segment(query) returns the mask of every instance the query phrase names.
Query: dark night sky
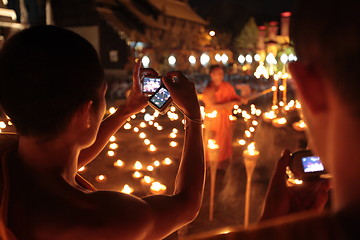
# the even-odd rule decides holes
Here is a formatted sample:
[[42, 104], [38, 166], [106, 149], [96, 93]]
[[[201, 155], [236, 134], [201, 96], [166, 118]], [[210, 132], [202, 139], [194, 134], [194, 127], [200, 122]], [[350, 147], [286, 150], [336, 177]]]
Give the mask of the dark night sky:
[[190, 5], [194, 8], [196, 12], [210, 23], [210, 27], [220, 31], [225, 31], [235, 33], [240, 31], [243, 26], [251, 16], [255, 18], [258, 26], [270, 21], [280, 21], [280, 13], [286, 11], [291, 11], [295, 0], [189, 0]]

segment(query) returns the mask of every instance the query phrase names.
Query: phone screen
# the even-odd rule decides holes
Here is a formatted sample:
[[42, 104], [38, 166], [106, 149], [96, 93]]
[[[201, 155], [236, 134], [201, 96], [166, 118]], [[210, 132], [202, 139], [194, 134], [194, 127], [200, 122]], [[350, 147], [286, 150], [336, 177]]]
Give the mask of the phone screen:
[[144, 77], [143, 82], [143, 92], [146, 93], [154, 93], [156, 92], [159, 87], [160, 89], [161, 83], [161, 78], [157, 77]]
[[320, 159], [320, 157], [316, 156], [309, 156], [307, 157], [303, 157], [302, 159], [302, 163], [304, 170], [304, 172], [308, 173], [311, 172], [319, 172], [324, 171], [324, 167], [321, 162]]
[[163, 87], [159, 89], [158, 92], [151, 97], [150, 102], [151, 102], [155, 105], [160, 109], [164, 106], [164, 105], [170, 98], [170, 92], [165, 88]]

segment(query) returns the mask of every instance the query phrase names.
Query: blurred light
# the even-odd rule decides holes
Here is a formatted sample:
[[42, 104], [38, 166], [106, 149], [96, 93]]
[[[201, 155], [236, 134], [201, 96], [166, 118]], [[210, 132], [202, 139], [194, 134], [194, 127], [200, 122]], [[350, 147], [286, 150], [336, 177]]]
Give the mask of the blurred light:
[[83, 172], [85, 169], [85, 167], [83, 166], [77, 170], [79, 171], [77, 172]]
[[295, 61], [295, 57], [294, 54], [290, 53], [292, 54], [289, 54], [288, 59], [289, 63], [291, 61]]
[[142, 128], [145, 128], [146, 127], [146, 123], [145, 122], [141, 122], [139, 126]]
[[142, 63], [145, 68], [148, 68], [150, 63], [150, 58], [149, 57], [145, 55], [142, 59]]
[[115, 155], [115, 152], [113, 151], [109, 151], [107, 152], [108, 156], [110, 156], [111, 157]]
[[119, 160], [115, 161], [113, 165], [116, 167], [120, 167], [124, 166], [124, 162], [122, 160], [118, 159]]
[[177, 134], [173, 132], [171, 132], [169, 136], [171, 138], [176, 138]]
[[216, 32], [215, 34], [215, 31], [211, 30], [209, 33], [209, 34], [211, 37], [215, 36]]
[[192, 55], [188, 57], [190, 58], [188, 59], [191, 65], [192, 63], [192, 65], [196, 64], [196, 60], [195, 56]]
[[239, 63], [244, 64], [245, 60], [246, 60], [244, 56], [241, 54], [240, 54], [238, 58]]
[[283, 64], [286, 64], [287, 60], [288, 62], [288, 57], [285, 53], [281, 55], [280, 59]]
[[134, 190], [133, 188], [132, 188], [127, 184], [126, 183], [121, 191], [121, 192], [126, 194], [130, 194], [135, 191]]
[[95, 180], [98, 182], [102, 182], [106, 180], [106, 177], [103, 175], [100, 175], [96, 176]]
[[112, 106], [109, 110], [110, 114], [112, 114], [116, 112], [116, 109], [113, 107]]
[[246, 63], [247, 61], [250, 65], [252, 63], [253, 59], [251, 55], [249, 54], [247, 54], [245, 60], [246, 58]]
[[241, 145], [245, 145], [246, 143], [247, 142], [243, 139], [241, 139], [237, 142]]
[[163, 164], [165, 165], [169, 165], [173, 162], [172, 161], [169, 157], [167, 157], [163, 160]]
[[147, 121], [147, 122], [152, 120], [152, 116], [148, 113], [147, 112], [144, 116], [144, 120]]
[[200, 57], [200, 62], [203, 66], [209, 63], [210, 59], [210, 57], [205, 53], [203, 53]]
[[156, 161], [155, 160], [153, 164], [155, 164], [153, 165], [157, 167], [160, 166], [160, 162], [157, 160]]
[[222, 59], [221, 55], [218, 53], [215, 55], [215, 60], [218, 62], [220, 62]]
[[5, 129], [7, 126], [5, 122], [1, 121], [0, 122], [0, 127], [1, 129]]
[[137, 171], [135, 171], [132, 176], [135, 178], [139, 178], [143, 176], [143, 174]]
[[146, 134], [143, 132], [142, 131], [139, 135], [139, 137], [143, 139], [146, 138]]
[[141, 170], [142, 169], [142, 165], [141, 162], [137, 161], [136, 161], [134, 165], [134, 169], [137, 170]]
[[131, 127], [132, 127], [130, 123], [126, 123], [124, 126], [124, 129], [128, 129], [126, 130], [131, 129]]
[[151, 143], [149, 139], [144, 139], [144, 141], [145, 145], [149, 145]]
[[174, 129], [173, 127], [172, 132], [177, 133], [178, 133], [178, 131], [175, 127]]
[[154, 167], [150, 165], [148, 166], [147, 167], [148, 172], [149, 171], [153, 171], [154, 169]]
[[139, 128], [138, 127], [134, 127], [133, 131], [135, 132], [139, 132]]
[[170, 65], [175, 65], [176, 61], [176, 58], [173, 56], [169, 56], [168, 61]]
[[149, 147], [149, 151], [153, 152], [157, 150], [157, 149], [152, 143]]
[[261, 59], [260, 55], [258, 54], [257, 53], [254, 57], [255, 62], [256, 61], [260, 61]]
[[118, 148], [118, 144], [116, 143], [111, 143], [109, 146], [110, 149], [114, 150]]
[[222, 57], [222, 63], [225, 64], [228, 62], [229, 58], [227, 55], [228, 54], [223, 53], [225, 54], [222, 54], [221, 59]]
[[172, 141], [168, 144], [172, 147], [175, 147], [179, 144], [175, 141]]
[[266, 58], [267, 63], [270, 64], [277, 64], [277, 62], [274, 55], [272, 54], [274, 53], [269, 53]]

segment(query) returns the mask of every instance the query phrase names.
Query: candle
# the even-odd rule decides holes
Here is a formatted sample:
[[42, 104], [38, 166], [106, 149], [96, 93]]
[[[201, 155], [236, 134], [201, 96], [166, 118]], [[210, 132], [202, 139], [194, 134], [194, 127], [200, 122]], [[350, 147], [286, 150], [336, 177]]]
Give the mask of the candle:
[[116, 167], [123, 167], [124, 166], [124, 162], [122, 160], [118, 159], [119, 160], [115, 161], [113, 165]]
[[274, 111], [272, 110], [268, 112], [266, 112], [263, 114], [263, 118], [265, 122], [269, 122], [275, 118], [276, 118], [276, 115]]
[[122, 190], [121, 191], [121, 192], [126, 194], [130, 194], [134, 192], [134, 189], [132, 188], [127, 184], [125, 184]]
[[205, 116], [209, 118], [215, 118], [217, 116], [217, 112], [215, 109], [214, 111], [210, 113], [206, 113]]
[[274, 86], [272, 87], [273, 93], [273, 105], [277, 105], [278, 97], [278, 76], [276, 75], [274, 75]]
[[166, 186], [158, 182], [154, 182], [151, 184], [150, 191], [154, 194], [161, 194], [165, 193], [165, 192], [167, 188]]
[[103, 175], [99, 175], [95, 177], [95, 180], [98, 182], [102, 182], [106, 180], [106, 177]]
[[287, 122], [286, 118], [282, 117], [284, 118], [277, 118], [272, 120], [272, 125], [275, 127], [279, 127], [277, 128], [282, 127], [287, 123]]
[[245, 196], [245, 206], [244, 223], [245, 229], [248, 225], [249, 220], [250, 200], [250, 195], [251, 179], [253, 172], [255, 168], [256, 162], [260, 154], [260, 152], [259, 151], [255, 149], [255, 143], [253, 142], [248, 145], [247, 149], [243, 151], [244, 162], [247, 176], [247, 180]]
[[116, 143], [111, 143], [109, 146], [110, 149], [114, 150], [118, 148], [118, 144]]
[[287, 104], [287, 82], [288, 74], [286, 73], [285, 72], [282, 76], [283, 86], [284, 90], [283, 88], [283, 97], [282, 102], [283, 100], [284, 104]]
[[143, 176], [143, 174], [141, 172], [137, 171], [135, 171], [132, 176], [134, 177], [132, 178], [139, 178]]
[[304, 131], [304, 130], [306, 127], [306, 125], [304, 121], [303, 120], [299, 120], [301, 121], [295, 122], [293, 124], [293, 128], [298, 131]]
[[150, 143], [151, 143], [149, 139], [144, 139], [144, 144], [146, 145], [150, 145]]
[[134, 169], [137, 170], [141, 170], [142, 169], [142, 165], [141, 162], [137, 161], [136, 161], [134, 165]]
[[172, 147], [175, 147], [179, 144], [175, 141], [172, 141], [168, 144]]
[[255, 160], [255, 162], [258, 158], [260, 153], [259, 151], [255, 149], [255, 143], [253, 142], [249, 144], [246, 150], [244, 150], [243, 154], [245, 162], [246, 161]]
[[154, 152], [158, 149], [152, 144], [149, 146], [149, 151]]
[[144, 185], [149, 185], [155, 180], [149, 176], [145, 176], [141, 179], [141, 183]]
[[172, 161], [169, 157], [167, 157], [163, 160], [163, 164], [165, 165], [169, 165], [173, 162]]

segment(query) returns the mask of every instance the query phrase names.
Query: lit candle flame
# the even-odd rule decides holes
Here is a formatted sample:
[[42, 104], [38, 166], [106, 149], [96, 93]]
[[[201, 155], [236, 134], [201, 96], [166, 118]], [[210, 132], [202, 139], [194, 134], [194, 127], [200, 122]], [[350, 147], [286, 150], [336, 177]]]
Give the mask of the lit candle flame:
[[137, 170], [141, 170], [142, 169], [142, 165], [141, 162], [137, 161], [136, 161], [134, 165], [134, 169]]
[[216, 143], [215, 139], [208, 139], [208, 143], [207, 147], [210, 149], [218, 149], [219, 147], [220, 146]]
[[134, 192], [134, 189], [132, 188], [127, 184], [125, 184], [122, 190], [121, 191], [121, 192], [126, 194], [130, 194]]

